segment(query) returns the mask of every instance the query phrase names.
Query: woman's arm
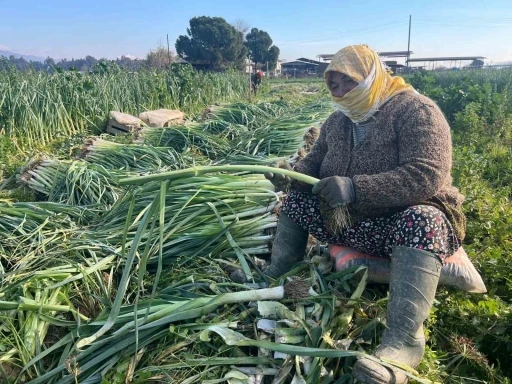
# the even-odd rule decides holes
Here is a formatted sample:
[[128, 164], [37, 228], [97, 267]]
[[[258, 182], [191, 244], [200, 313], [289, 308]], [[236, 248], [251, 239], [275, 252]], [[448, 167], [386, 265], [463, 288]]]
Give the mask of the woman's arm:
[[399, 167], [391, 171], [373, 175], [358, 175], [353, 177], [356, 200], [353, 207], [362, 212], [366, 209], [407, 206], [417, 204], [435, 195], [450, 176], [452, 152], [450, 128], [444, 116], [437, 106], [433, 104], [424, 104], [411, 113], [398, 128], [398, 141]]

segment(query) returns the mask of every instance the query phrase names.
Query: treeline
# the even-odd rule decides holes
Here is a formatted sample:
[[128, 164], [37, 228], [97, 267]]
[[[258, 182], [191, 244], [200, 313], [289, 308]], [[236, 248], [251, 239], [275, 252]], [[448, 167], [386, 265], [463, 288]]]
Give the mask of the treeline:
[[50, 57], [46, 58], [43, 62], [37, 61], [28, 61], [22, 57], [16, 57], [12, 55], [9, 57], [0, 56], [0, 71], [12, 68], [21, 71], [25, 71], [30, 70], [47, 72], [51, 73], [61, 71], [66, 71], [73, 70], [85, 72], [91, 72], [100, 70], [103, 68], [115, 65], [123, 69], [130, 71], [135, 71], [143, 69], [164, 69], [175, 60], [175, 56], [171, 55], [163, 46], [149, 52], [144, 59], [134, 58], [123, 56], [114, 60], [102, 59], [98, 59], [92, 56], [88, 56], [78, 59], [62, 59], [57, 61]]
[[115, 60], [97, 59], [93, 56], [77, 59], [64, 59], [57, 61], [49, 57], [42, 62], [36, 61], [28, 61], [21, 57], [0, 57], [0, 71], [12, 68], [22, 71], [30, 70], [50, 72], [49, 73], [72, 70], [86, 72], [98, 71], [111, 66], [115, 66], [130, 71], [135, 71], [143, 69], [167, 69], [173, 62], [179, 58], [189, 63], [197, 69], [212, 71], [222, 71], [230, 69], [245, 70], [249, 58], [254, 65], [272, 70], [276, 67], [280, 52], [279, 48], [273, 44], [273, 40], [267, 32], [256, 28], [251, 28], [244, 22], [240, 20], [233, 25], [228, 23], [224, 18], [202, 16], [191, 18], [186, 34], [178, 37], [175, 44], [177, 56], [173, 55], [167, 48], [161, 46], [151, 51], [142, 59], [123, 56]]

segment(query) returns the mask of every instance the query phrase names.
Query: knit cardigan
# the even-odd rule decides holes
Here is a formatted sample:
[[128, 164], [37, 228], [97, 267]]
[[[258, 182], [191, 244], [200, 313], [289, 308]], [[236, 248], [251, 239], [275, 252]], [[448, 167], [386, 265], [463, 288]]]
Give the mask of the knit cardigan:
[[321, 179], [332, 176], [343, 176], [352, 178], [356, 197], [356, 201], [348, 206], [352, 223], [368, 218], [385, 216], [402, 211], [411, 206], [422, 204], [431, 205], [443, 211], [454, 228], [455, 234], [460, 241], [464, 240], [466, 221], [462, 209], [464, 197], [452, 184], [451, 170], [452, 166], [452, 149], [450, 128], [442, 112], [432, 100], [415, 92], [405, 92], [395, 96], [382, 106], [375, 116], [375, 124], [357, 146], [353, 147], [353, 123], [340, 111], [333, 112], [324, 123], [317, 140], [308, 155], [294, 166], [296, 171]]

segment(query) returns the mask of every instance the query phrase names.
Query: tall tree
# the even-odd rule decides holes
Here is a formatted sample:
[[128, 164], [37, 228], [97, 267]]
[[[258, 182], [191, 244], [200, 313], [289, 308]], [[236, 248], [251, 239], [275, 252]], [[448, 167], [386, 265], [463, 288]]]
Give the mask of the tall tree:
[[88, 70], [92, 70], [97, 63], [98, 61], [95, 57], [88, 55], [85, 58], [86, 65], [88, 69]]
[[277, 64], [279, 58], [280, 50], [277, 46], [274, 45], [270, 47], [268, 52], [267, 59], [269, 70], [273, 70], [276, 68]]
[[272, 45], [273, 41], [267, 32], [253, 27], [246, 37], [246, 45], [250, 52], [252, 61], [256, 64], [262, 64], [268, 62], [269, 64], [269, 69], [275, 68], [280, 52], [278, 47]]
[[202, 64], [205, 68], [215, 70], [222, 70], [231, 67], [242, 69], [247, 52], [246, 48], [243, 41], [243, 33], [237, 30], [224, 19], [219, 17], [211, 17], [201, 16], [190, 19], [190, 26], [187, 30], [188, 36], [182, 35], [178, 38], [175, 45], [177, 53], [181, 58], [194, 62]]
[[44, 61], [44, 67], [47, 72], [52, 73], [54, 72], [54, 69], [56, 65], [54, 59], [48, 56]]

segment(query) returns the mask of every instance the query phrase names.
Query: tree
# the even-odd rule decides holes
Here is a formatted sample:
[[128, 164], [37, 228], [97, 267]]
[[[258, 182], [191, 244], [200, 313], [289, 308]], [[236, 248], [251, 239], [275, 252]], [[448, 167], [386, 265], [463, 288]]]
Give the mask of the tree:
[[94, 69], [94, 68], [98, 61], [96, 58], [89, 55], [88, 54], [85, 58], [85, 65], [89, 71]]
[[481, 69], [484, 65], [484, 61], [483, 61], [479, 59], [476, 59], [472, 61], [472, 63], [468, 66], [471, 68], [476, 68]]
[[10, 63], [15, 67], [20, 70], [25, 71], [30, 69], [29, 62], [28, 62], [21, 56], [17, 58], [13, 55], [10, 55], [9, 58]]
[[237, 30], [224, 19], [219, 17], [211, 17], [201, 16], [190, 19], [190, 28], [187, 29], [188, 36], [182, 35], [178, 38], [175, 45], [177, 53], [180, 57], [189, 61], [193, 64], [201, 64], [204, 68], [212, 70], [222, 70], [231, 67], [242, 69], [244, 66], [244, 61], [247, 54], [247, 50], [243, 41], [243, 33]]
[[48, 73], [53, 73], [56, 65], [54, 59], [48, 56], [44, 61], [44, 66], [46, 71], [50, 72]]
[[120, 67], [127, 70], [131, 71], [135, 71], [139, 70], [144, 67], [147, 67], [148, 65], [147, 61], [144, 59], [131, 58], [127, 56], [124, 55], [116, 59], [116, 64]]
[[168, 69], [172, 63], [173, 59], [172, 52], [168, 52], [167, 48], [161, 45], [155, 49], [150, 51], [146, 56], [146, 63], [149, 68], [158, 69]]
[[267, 59], [269, 70], [273, 70], [276, 68], [280, 52], [280, 50], [277, 46], [273, 45], [274, 46], [271, 46], [268, 52]]
[[268, 62], [269, 64], [269, 69], [274, 69], [277, 63], [278, 58], [280, 53], [279, 48], [272, 44], [273, 42], [271, 38], [267, 32], [260, 30], [256, 28], [252, 28], [250, 32], [246, 37], [246, 45], [250, 52], [252, 61], [257, 65], [258, 63], [262, 64]]

